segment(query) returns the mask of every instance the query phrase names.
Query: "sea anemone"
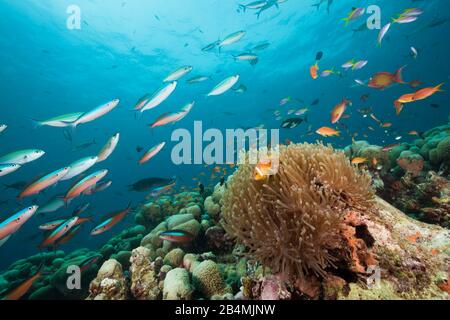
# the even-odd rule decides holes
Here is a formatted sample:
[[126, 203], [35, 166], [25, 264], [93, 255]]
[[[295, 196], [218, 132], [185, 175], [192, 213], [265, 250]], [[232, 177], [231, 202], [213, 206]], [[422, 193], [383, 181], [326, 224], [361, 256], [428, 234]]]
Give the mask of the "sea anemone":
[[[343, 152], [339, 152], [328, 146], [305, 143], [279, 147], [279, 167], [277, 173], [261, 181], [253, 179], [254, 164], [243, 163], [227, 183], [227, 187], [222, 199], [222, 223], [227, 232], [247, 248], [247, 254], [249, 258], [260, 263], [274, 272], [290, 279], [301, 279], [310, 274], [324, 277], [326, 269], [333, 266], [334, 258], [330, 251], [341, 231], [340, 226], [348, 212], [355, 210], [362, 212], [372, 207], [373, 192], [371, 188], [371, 179], [366, 173], [351, 165]], [[250, 151], [244, 158], [250, 159], [256, 151]]]

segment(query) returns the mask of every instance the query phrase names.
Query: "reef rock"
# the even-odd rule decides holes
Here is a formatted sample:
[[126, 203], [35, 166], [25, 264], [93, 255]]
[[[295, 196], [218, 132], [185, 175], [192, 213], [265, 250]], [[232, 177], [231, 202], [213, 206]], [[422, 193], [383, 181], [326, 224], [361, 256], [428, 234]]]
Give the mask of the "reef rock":
[[127, 299], [127, 288], [126, 279], [122, 271], [122, 267], [118, 261], [113, 259], [109, 259], [102, 266], [98, 272], [97, 277], [91, 282], [89, 290], [90, 294], [89, 295], [88, 300], [123, 300]]
[[131, 265], [130, 269], [131, 283], [131, 292], [134, 297], [139, 300], [155, 300], [160, 299], [160, 295], [161, 291], [159, 287], [159, 282], [157, 276], [157, 272], [160, 270], [155, 270], [155, 265], [150, 260], [151, 251], [147, 248], [143, 247], [138, 248], [133, 250], [131, 256], [130, 261]]
[[189, 274], [187, 270], [182, 268], [175, 268], [177, 269], [170, 270], [167, 274], [164, 281], [163, 298], [165, 300], [190, 300], [194, 291], [189, 278]]

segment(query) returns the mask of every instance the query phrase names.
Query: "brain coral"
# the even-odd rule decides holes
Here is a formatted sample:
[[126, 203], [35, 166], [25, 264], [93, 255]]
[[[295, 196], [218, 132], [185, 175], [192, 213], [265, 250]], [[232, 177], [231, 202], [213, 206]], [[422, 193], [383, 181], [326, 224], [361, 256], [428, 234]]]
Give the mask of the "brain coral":
[[223, 204], [222, 211], [224, 229], [248, 248], [247, 254], [251, 259], [255, 260], [288, 278], [301, 278], [308, 274], [324, 275], [324, 269], [331, 266], [334, 260], [328, 250], [340, 230], [340, 224], [346, 213], [353, 209], [364, 211], [371, 208], [373, 196], [370, 177], [351, 165], [345, 155], [321, 144], [304, 144], [280, 146], [278, 172], [264, 181], [256, 181], [251, 177], [255, 166], [247, 163], [240, 165], [238, 170], [229, 180], [222, 200]]

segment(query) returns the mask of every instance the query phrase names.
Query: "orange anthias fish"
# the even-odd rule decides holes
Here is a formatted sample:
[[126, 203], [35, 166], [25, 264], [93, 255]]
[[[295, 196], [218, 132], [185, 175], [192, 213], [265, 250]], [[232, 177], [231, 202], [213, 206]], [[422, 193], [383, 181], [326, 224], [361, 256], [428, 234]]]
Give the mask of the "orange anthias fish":
[[264, 180], [268, 177], [272, 175], [276, 174], [276, 170], [274, 161], [270, 157], [267, 159], [263, 159], [258, 162], [254, 169], [253, 176], [254, 180], [259, 181]]
[[392, 125], [392, 123], [388, 122], [386, 123], [384, 123], [380, 126], [383, 128], [390, 128]]
[[442, 83], [435, 87], [430, 87], [421, 89], [414, 93], [413, 97], [413, 101], [423, 100], [431, 96], [437, 92], [443, 91], [441, 89], [444, 83]]
[[36, 280], [37, 280], [41, 277], [42, 273], [42, 267], [36, 274], [27, 280], [25, 281], [16, 288], [14, 289], [4, 297], [3, 296], [2, 300], [18, 300], [22, 298], [29, 290]]
[[419, 133], [417, 131], [413, 130], [413, 131], [408, 132], [409, 135], [418, 136], [419, 136]]
[[396, 111], [396, 115], [400, 115], [400, 114], [403, 109], [404, 105], [400, 102], [397, 100], [395, 101], [394, 102], [394, 107]]
[[347, 105], [351, 105], [351, 102], [348, 100], [344, 98], [339, 104], [335, 106], [331, 113], [331, 123], [334, 124], [340, 120], [346, 109]]
[[356, 157], [352, 159], [351, 162], [353, 164], [357, 164], [355, 165], [361, 164], [367, 162], [367, 158], [361, 157]]
[[315, 132], [318, 134], [324, 137], [337, 136], [341, 135], [340, 134], [340, 132], [332, 128], [326, 127], [321, 127]]
[[98, 235], [109, 230], [110, 229], [122, 220], [131, 210], [131, 203], [129, 203], [128, 207], [125, 209], [116, 213], [110, 214], [111, 217], [102, 222], [101, 224], [96, 227], [91, 231], [91, 235]]
[[381, 72], [376, 74], [371, 78], [370, 79], [368, 85], [369, 87], [377, 89], [382, 90], [390, 86], [395, 83], [403, 84], [405, 83], [402, 78], [402, 71], [404, 67], [402, 67], [393, 74], [392, 74], [388, 72]]
[[319, 68], [317, 61], [313, 66], [310, 67], [310, 74], [311, 76], [314, 80], [318, 78], [318, 74]]

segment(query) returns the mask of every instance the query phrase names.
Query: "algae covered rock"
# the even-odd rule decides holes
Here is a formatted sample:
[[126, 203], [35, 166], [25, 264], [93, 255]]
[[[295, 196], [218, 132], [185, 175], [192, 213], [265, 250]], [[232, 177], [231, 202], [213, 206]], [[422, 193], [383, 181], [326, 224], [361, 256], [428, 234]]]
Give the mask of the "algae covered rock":
[[163, 298], [165, 300], [191, 300], [192, 296], [194, 290], [190, 282], [188, 270], [181, 268], [177, 268], [169, 271], [166, 276], [164, 281]]
[[127, 299], [127, 290], [126, 279], [123, 273], [122, 267], [118, 261], [113, 259], [109, 259], [102, 266], [98, 272], [97, 277], [91, 282], [89, 290], [90, 294], [89, 295], [88, 300], [123, 300]]
[[167, 253], [163, 260], [164, 264], [169, 265], [173, 267], [177, 267], [181, 266], [183, 262], [183, 258], [185, 254], [183, 250], [179, 248], [175, 248]]
[[131, 266], [130, 265], [131, 286], [130, 290], [134, 297], [139, 300], [153, 300], [160, 299], [160, 295], [161, 291], [158, 284], [157, 273], [154, 265], [150, 260], [151, 251], [147, 248], [143, 247], [138, 247], [132, 251], [130, 260]]

